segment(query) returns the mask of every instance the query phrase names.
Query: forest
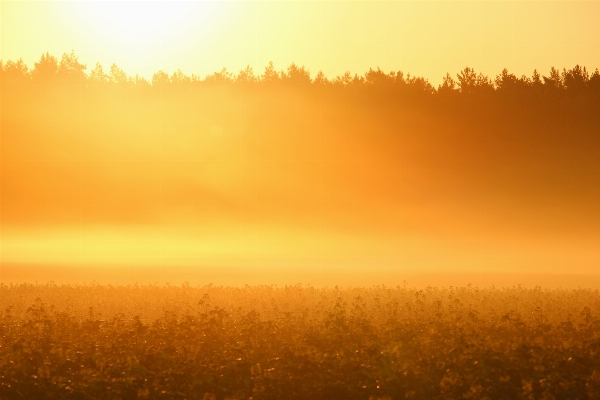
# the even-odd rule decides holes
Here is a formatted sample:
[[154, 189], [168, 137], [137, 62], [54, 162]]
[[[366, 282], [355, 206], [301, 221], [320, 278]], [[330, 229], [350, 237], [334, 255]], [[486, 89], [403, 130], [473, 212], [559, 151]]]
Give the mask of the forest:
[[393, 102], [403, 98], [418, 99], [446, 98], [455, 101], [475, 96], [480, 99], [504, 98], [514, 101], [518, 98], [535, 99], [563, 98], [578, 99], [581, 104], [597, 102], [600, 91], [600, 73], [597, 67], [593, 73], [580, 65], [560, 71], [552, 67], [546, 76], [535, 70], [530, 77], [524, 75], [517, 77], [506, 69], [491, 78], [468, 67], [452, 76], [448, 72], [437, 89], [425, 78], [398, 71], [385, 72], [379, 69], [371, 69], [362, 75], [352, 75], [349, 71], [332, 79], [326, 77], [321, 70], [313, 77], [305, 67], [293, 63], [285, 70], [277, 71], [271, 61], [261, 75], [256, 75], [250, 65], [236, 74], [224, 69], [202, 78], [194, 74], [187, 76], [180, 69], [170, 75], [161, 70], [155, 73], [150, 81], [138, 75], [130, 77], [114, 63], [106, 73], [99, 62], [87, 72], [87, 66], [80, 63], [75, 53], [63, 53], [60, 60], [47, 52], [30, 68], [21, 60], [0, 62], [1, 79], [7, 90], [15, 86], [23, 90], [52, 85], [59, 85], [98, 90], [114, 88], [145, 91], [151, 89], [164, 91], [175, 90], [197, 91], [207, 87], [222, 86], [234, 86], [243, 89], [256, 88], [310, 90], [317, 90], [322, 94], [344, 90], [344, 96], [373, 96], [382, 101]]
[[[313, 79], [306, 69], [295, 64], [279, 72], [270, 63], [259, 77], [249, 67], [234, 75], [225, 69], [203, 78], [157, 72], [150, 82], [138, 76], [129, 77], [115, 64], [106, 73], [98, 63], [89, 73], [73, 52], [59, 59], [47, 53], [30, 69], [21, 60], [2, 63], [2, 221], [4, 226], [82, 223], [134, 223], [158, 220], [156, 204], [187, 209], [204, 221], [210, 216], [226, 214], [240, 216], [255, 212], [257, 220], [279, 226], [314, 227], [318, 216], [321, 226], [339, 231], [360, 231], [368, 235], [394, 232], [398, 226], [464, 237], [486, 225], [497, 235], [551, 235], [585, 240], [598, 233], [600, 180], [600, 73], [578, 66], [561, 72], [553, 67], [548, 74], [517, 77], [505, 70], [492, 79], [467, 68], [453, 76], [448, 75], [436, 90], [426, 79], [408, 74], [371, 69], [362, 76], [346, 74], [329, 80], [320, 72]], [[155, 190], [157, 176], [170, 177], [161, 183], [170, 195]], [[428, 226], [423, 215], [442, 215]], [[429, 199], [442, 199], [445, 208], [423, 208], [437, 206]], [[411, 209], [410, 215], [397, 215], [401, 209]], [[319, 193], [306, 188], [318, 185]]]

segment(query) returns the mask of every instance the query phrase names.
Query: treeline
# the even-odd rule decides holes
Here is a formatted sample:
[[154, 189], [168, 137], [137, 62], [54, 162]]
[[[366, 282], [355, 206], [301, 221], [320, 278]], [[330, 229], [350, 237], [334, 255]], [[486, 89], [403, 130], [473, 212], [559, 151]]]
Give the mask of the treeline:
[[519, 77], [505, 69], [499, 74], [491, 78], [468, 67], [453, 76], [447, 73], [442, 82], [436, 89], [427, 79], [398, 71], [385, 72], [380, 69], [371, 69], [361, 76], [349, 72], [331, 79], [327, 78], [320, 70], [313, 79], [308, 69], [293, 63], [285, 70], [277, 71], [271, 61], [261, 75], [256, 75], [250, 65], [236, 74], [229, 72], [226, 68], [202, 78], [194, 74], [188, 76], [179, 70], [170, 75], [161, 70], [155, 73], [150, 81], [138, 75], [129, 76], [114, 63], [107, 72], [98, 62], [89, 72], [87, 66], [79, 62], [75, 52], [63, 54], [61, 60], [46, 52], [30, 69], [22, 59], [16, 61], [0, 62], [0, 78], [3, 83], [14, 82], [21, 85], [27, 82], [35, 84], [61, 83], [68, 82], [81, 84], [86, 87], [95, 87], [109, 85], [133, 88], [200, 88], [207, 85], [233, 85], [331, 89], [352, 89], [356, 91], [377, 91], [380, 96], [400, 94], [428, 97], [436, 96], [443, 97], [458, 95], [467, 96], [513, 95], [567, 97], [587, 97], [596, 101], [600, 98], [600, 73], [597, 67], [592, 74], [584, 67], [577, 65], [571, 69], [561, 71], [552, 67], [547, 75], [542, 75], [535, 69], [531, 77], [523, 75]]
[[[30, 71], [22, 61], [2, 64], [1, 112], [2, 226], [62, 224], [66, 226], [151, 223], [180, 224], [180, 210], [186, 210], [185, 219], [209, 232], [222, 230], [223, 221], [239, 221], [240, 226], [285, 227], [281, 232], [354, 232], [367, 238], [415, 232], [457, 236], [478, 244], [485, 226], [491, 242], [501, 237], [514, 244], [517, 239], [559, 238], [556, 243], [589, 243], [590, 237], [600, 237], [600, 161], [600, 74], [578, 67], [561, 72], [553, 68], [549, 76], [515, 77], [506, 71], [494, 80], [469, 68], [446, 78], [437, 90], [426, 79], [372, 69], [364, 75], [327, 79], [320, 73], [313, 79], [306, 69], [292, 64], [284, 73], [269, 65], [259, 77], [249, 68], [235, 75], [222, 71], [203, 78], [158, 72], [151, 81], [128, 76], [114, 64], [107, 73], [99, 65], [89, 73], [72, 52], [59, 60], [46, 53]], [[591, 248], [579, 254], [595, 254]], [[285, 257], [299, 255], [292, 250]]]

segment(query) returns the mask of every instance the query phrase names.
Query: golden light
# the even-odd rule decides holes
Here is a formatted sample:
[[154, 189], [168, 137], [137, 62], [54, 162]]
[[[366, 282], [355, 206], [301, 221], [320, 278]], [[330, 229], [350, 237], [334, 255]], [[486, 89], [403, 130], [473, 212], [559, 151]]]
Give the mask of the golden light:
[[[2, 87], [0, 182], [0, 273], [5, 274], [5, 266], [41, 265], [157, 268], [182, 267], [186, 272], [221, 268], [222, 282], [235, 274], [288, 283], [319, 279], [326, 273], [364, 284], [363, 277], [371, 274], [374, 283], [411, 271], [476, 273], [561, 272], [591, 273], [597, 270], [600, 229], [594, 170], [595, 126], [586, 131], [574, 126], [522, 130], [520, 125], [483, 126], [483, 115], [465, 114], [465, 125], [410, 100], [381, 107], [346, 100], [345, 89], [337, 86], [316, 90], [292, 86], [275, 86], [194, 82], [188, 85], [101, 84], [95, 75], [85, 86], [65, 85], [62, 72], [47, 86], [38, 67], [26, 92], [16, 83]], [[572, 68], [576, 63], [594, 71], [600, 60], [593, 44], [600, 42], [595, 4], [466, 2], [462, 3], [396, 2], [2, 2], [0, 60], [23, 60], [32, 70], [42, 55], [75, 54], [89, 75], [98, 61], [109, 75], [113, 62], [129, 76], [149, 79], [160, 70], [172, 77], [176, 70], [202, 79], [226, 67], [234, 76], [248, 65], [259, 78], [271, 60], [280, 72], [293, 62], [308, 69], [313, 79], [320, 70], [331, 80], [347, 71], [362, 77], [369, 69], [423, 76], [436, 87], [447, 71], [453, 76], [467, 65], [492, 79], [505, 67], [517, 76], [548, 72], [550, 66]], [[584, 146], [563, 144], [567, 142], [577, 135], [588, 140]], [[549, 138], [557, 142], [533, 146]], [[576, 150], [590, 159], [574, 157]]]
[[119, 60], [118, 64], [127, 70], [128, 65], [152, 65], [155, 71], [165, 66], [160, 67], [160, 59], [181, 58], [182, 51], [192, 41], [210, 41], [213, 29], [219, 24], [228, 5], [223, 3], [214, 2], [82, 2], [69, 6], [75, 31], [81, 32], [83, 42], [101, 54], [112, 54], [110, 58]]

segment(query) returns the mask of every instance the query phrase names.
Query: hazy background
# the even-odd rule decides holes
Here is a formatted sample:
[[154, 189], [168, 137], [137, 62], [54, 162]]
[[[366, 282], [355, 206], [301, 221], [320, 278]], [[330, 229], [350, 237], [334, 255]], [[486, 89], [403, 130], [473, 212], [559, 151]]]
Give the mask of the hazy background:
[[[599, 286], [595, 276], [600, 258], [599, 163], [597, 121], [578, 123], [576, 112], [561, 120], [561, 105], [521, 119], [510, 106], [506, 115], [476, 101], [448, 109], [408, 101], [377, 104], [348, 96], [329, 96], [318, 90], [269, 90], [228, 86], [186, 92], [154, 88], [144, 91], [90, 90], [61, 84], [27, 91], [2, 89], [0, 280], [24, 281], [183, 282], [229, 284], [259, 283], [364, 284], [401, 284], [405, 280], [423, 285], [523, 283], [547, 285]], [[370, 67], [417, 73], [437, 85], [447, 71], [454, 75], [468, 65], [493, 77], [505, 67], [518, 76], [579, 63], [592, 70], [600, 64], [594, 44], [600, 42], [599, 33], [591, 28], [599, 21], [598, 2], [343, 3], [211, 3], [168, 5], [164, 3], [2, 3], [2, 60], [22, 58], [30, 67], [45, 51], [58, 55], [74, 49], [89, 73], [98, 60], [108, 69], [114, 61], [129, 74], [150, 77], [160, 68], [170, 75], [177, 69], [204, 76], [226, 66], [234, 72], [250, 64], [259, 75], [271, 59], [279, 70], [295, 61], [332, 78], [349, 70], [362, 76]]]

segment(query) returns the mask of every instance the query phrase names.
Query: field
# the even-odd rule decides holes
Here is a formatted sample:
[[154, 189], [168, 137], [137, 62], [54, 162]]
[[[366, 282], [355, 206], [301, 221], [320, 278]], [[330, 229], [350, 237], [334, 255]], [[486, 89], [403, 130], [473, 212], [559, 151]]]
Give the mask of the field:
[[600, 400], [600, 29], [600, 2], [373, 2], [180, 2], [25, 2], [0, 0], [0, 369], [0, 400], [405, 400]]
[[520, 287], [479, 289], [474, 287], [413, 289], [408, 287], [320, 288], [297, 286], [204, 287], [143, 285], [124, 286], [102, 285], [0, 284], [0, 398], [8, 399], [454, 399], [600, 399], [600, 296], [598, 291], [529, 289]]

